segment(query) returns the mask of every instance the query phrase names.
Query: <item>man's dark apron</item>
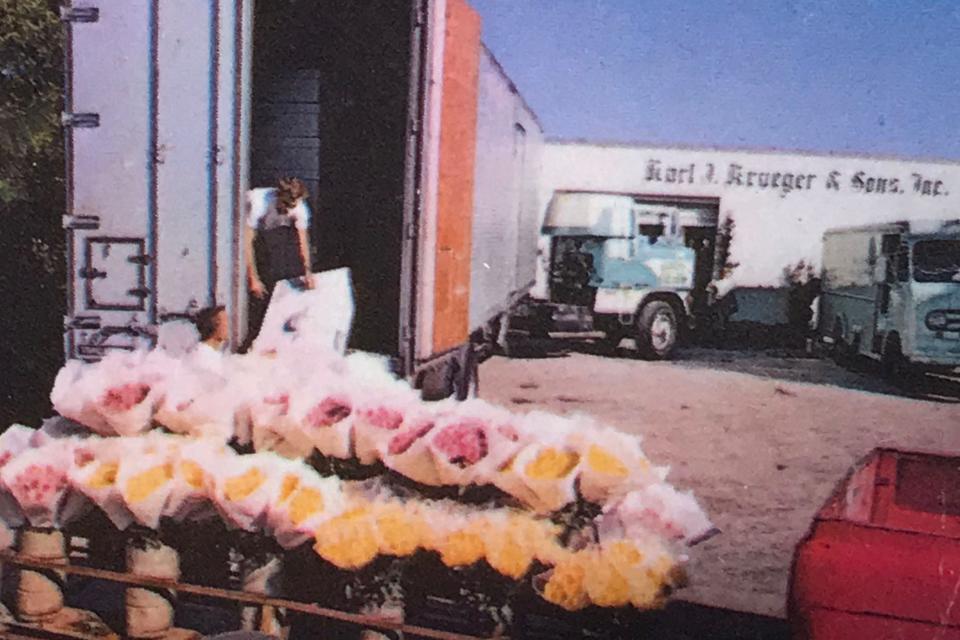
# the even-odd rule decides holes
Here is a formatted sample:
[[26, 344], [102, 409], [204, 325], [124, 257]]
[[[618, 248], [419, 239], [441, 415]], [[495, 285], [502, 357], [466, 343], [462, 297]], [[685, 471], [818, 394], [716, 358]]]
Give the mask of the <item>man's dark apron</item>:
[[276, 283], [282, 280], [304, 276], [305, 272], [299, 244], [299, 237], [293, 216], [279, 213], [274, 204], [261, 219], [258, 226], [257, 238], [254, 246], [258, 270], [266, 287], [271, 291]]
[[251, 297], [249, 301], [249, 327], [248, 336], [240, 350], [245, 352], [259, 333], [276, 284], [280, 281], [305, 276], [305, 270], [299, 244], [299, 235], [293, 215], [278, 213], [274, 200], [270, 206], [268, 212], [259, 220], [254, 246], [254, 254], [257, 266], [257, 271], [266, 289], [266, 295], [262, 298]]

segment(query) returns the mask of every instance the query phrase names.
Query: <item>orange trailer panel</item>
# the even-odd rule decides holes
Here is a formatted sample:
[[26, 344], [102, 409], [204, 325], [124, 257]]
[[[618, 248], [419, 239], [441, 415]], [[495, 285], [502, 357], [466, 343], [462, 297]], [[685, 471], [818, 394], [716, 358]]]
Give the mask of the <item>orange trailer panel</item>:
[[463, 0], [449, 0], [446, 4], [446, 32], [444, 37], [443, 94], [441, 108], [435, 289], [433, 351], [438, 353], [465, 343], [468, 331], [471, 264], [471, 235], [474, 200], [474, 188], [481, 22], [478, 14]]

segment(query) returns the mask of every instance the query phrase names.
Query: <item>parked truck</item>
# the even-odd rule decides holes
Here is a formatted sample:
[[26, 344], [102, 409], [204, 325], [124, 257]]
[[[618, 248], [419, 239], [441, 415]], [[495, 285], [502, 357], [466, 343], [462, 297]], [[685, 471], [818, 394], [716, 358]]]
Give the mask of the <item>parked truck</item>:
[[857, 463], [837, 485], [813, 519], [806, 536], [796, 545], [790, 574], [787, 610], [793, 638], [807, 640], [872, 640], [880, 638], [934, 638], [949, 640], [960, 638], [960, 612], [955, 608], [960, 570], [960, 493], [960, 458], [946, 453], [878, 448]]
[[62, 9], [68, 33], [65, 113], [67, 178], [68, 312], [64, 322], [67, 358], [97, 359], [110, 350], [154, 345], [159, 324], [212, 304], [225, 304], [232, 321], [232, 344], [238, 345], [246, 333], [247, 287], [241, 239], [245, 195], [251, 186], [268, 186], [283, 174], [301, 177], [310, 189], [314, 220], [311, 230], [318, 269], [350, 267], [357, 302], [351, 347], [390, 356], [398, 372], [416, 381], [429, 395], [466, 394], [475, 382], [477, 358], [490, 328], [533, 283], [538, 219], [537, 186], [542, 131], [538, 121], [481, 40], [479, 15], [463, 0], [380, 0], [361, 3], [257, 0], [74, 0]]
[[831, 230], [824, 233], [822, 289], [818, 321], [820, 335], [839, 358], [862, 355], [879, 361], [885, 374], [906, 382], [917, 372], [947, 370], [960, 366], [960, 220], [928, 222], [900, 222]]
[[670, 357], [684, 329], [691, 327], [699, 303], [705, 301], [707, 287], [712, 277], [716, 223], [705, 236], [701, 227], [683, 224], [690, 213], [677, 206], [644, 202], [627, 195], [580, 192], [556, 192], [549, 203], [542, 228], [544, 240], [542, 273], [546, 282], [540, 295], [529, 296], [510, 319], [512, 328], [543, 339], [553, 332], [580, 334], [601, 332], [612, 347], [626, 338], [633, 338], [641, 354], [655, 359]]

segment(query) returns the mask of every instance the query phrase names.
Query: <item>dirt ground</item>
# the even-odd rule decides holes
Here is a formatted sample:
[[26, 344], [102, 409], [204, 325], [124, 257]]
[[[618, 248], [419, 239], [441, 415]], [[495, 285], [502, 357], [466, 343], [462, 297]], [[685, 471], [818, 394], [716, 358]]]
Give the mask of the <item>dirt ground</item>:
[[[876, 446], [889, 445], [960, 452], [960, 405], [896, 396], [870, 373], [842, 370], [832, 362], [702, 350], [685, 352], [674, 362], [649, 362], [574, 352], [536, 359], [493, 358], [482, 365], [480, 376], [480, 396], [516, 410], [539, 408], [564, 413], [585, 411], [623, 430], [642, 434], [645, 452], [657, 463], [672, 465], [669, 481], [678, 487], [692, 489], [723, 533], [692, 550], [690, 568], [692, 585], [678, 595], [689, 602], [771, 616], [784, 616], [789, 568], [795, 544], [806, 532], [812, 516], [850, 466]], [[817, 384], [801, 380], [830, 382]]]

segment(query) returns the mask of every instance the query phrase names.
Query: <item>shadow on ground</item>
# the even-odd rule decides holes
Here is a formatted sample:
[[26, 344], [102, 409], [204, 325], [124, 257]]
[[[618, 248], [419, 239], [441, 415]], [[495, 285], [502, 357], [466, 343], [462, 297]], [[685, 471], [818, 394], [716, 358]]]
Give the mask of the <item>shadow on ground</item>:
[[[829, 385], [847, 389], [940, 402], [960, 402], [960, 377], [948, 379], [926, 376], [908, 388], [892, 384], [883, 378], [876, 363], [866, 358], [854, 359], [840, 366], [818, 351], [809, 354], [803, 349], [793, 349], [778, 347], [746, 349], [716, 348], [697, 346], [684, 346], [677, 350], [671, 360], [655, 364], [659, 366], [676, 366], [734, 372], [792, 382]], [[639, 358], [629, 339], [616, 348], [598, 339], [558, 337], [544, 340], [523, 338], [511, 344], [509, 357], [524, 359], [562, 358], [571, 353], [577, 353], [630, 360]]]
[[650, 614], [650, 626], [642, 630], [637, 638], [654, 638], [660, 640], [788, 640], [790, 636], [788, 622], [782, 619], [738, 612], [680, 601], [674, 601], [663, 611]]

